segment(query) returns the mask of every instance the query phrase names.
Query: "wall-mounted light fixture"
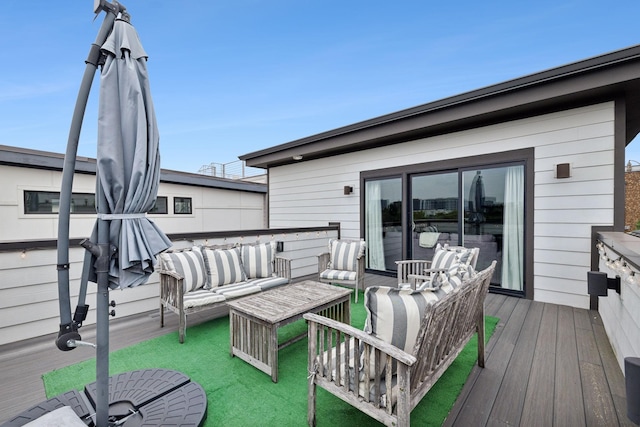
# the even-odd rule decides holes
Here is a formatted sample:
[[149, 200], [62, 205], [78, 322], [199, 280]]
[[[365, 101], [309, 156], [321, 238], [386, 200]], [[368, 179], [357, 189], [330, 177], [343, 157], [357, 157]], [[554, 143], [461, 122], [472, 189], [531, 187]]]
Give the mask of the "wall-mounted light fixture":
[[352, 193], [353, 191], [353, 187], [351, 186], [344, 186], [344, 195], [348, 195]]
[[619, 295], [621, 292], [621, 281], [619, 275], [614, 278], [609, 278], [606, 273], [597, 271], [588, 271], [588, 293], [592, 296], [608, 296], [608, 289], [614, 289]]
[[284, 242], [282, 241], [276, 241], [276, 252], [283, 252], [284, 250]]
[[571, 176], [571, 168], [570, 163], [562, 163], [560, 164], [556, 164], [555, 177], [555, 178], [560, 179], [570, 178]]

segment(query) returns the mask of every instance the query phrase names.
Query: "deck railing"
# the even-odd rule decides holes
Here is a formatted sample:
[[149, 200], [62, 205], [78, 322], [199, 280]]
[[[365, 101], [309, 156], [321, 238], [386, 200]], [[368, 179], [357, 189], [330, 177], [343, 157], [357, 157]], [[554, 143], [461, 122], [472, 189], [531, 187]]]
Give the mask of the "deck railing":
[[[59, 313], [57, 271], [57, 252], [55, 239], [33, 242], [3, 242], [0, 246], [0, 338], [0, 345], [57, 332], [59, 328]], [[176, 249], [199, 245], [212, 245], [228, 243], [249, 243], [273, 241], [280, 242], [281, 251], [280, 255], [291, 259], [293, 279], [317, 273], [317, 255], [328, 250], [328, 239], [339, 237], [339, 226], [332, 225], [324, 227], [277, 229], [243, 230], [173, 234], [168, 234]], [[159, 278], [155, 272], [145, 285], [120, 291], [111, 291], [110, 296], [116, 303], [116, 315], [121, 317], [159, 309]], [[73, 311], [77, 302], [85, 250], [72, 240], [69, 253], [71, 302]], [[85, 324], [95, 324], [95, 298], [96, 286], [89, 282], [86, 301], [91, 306]]]

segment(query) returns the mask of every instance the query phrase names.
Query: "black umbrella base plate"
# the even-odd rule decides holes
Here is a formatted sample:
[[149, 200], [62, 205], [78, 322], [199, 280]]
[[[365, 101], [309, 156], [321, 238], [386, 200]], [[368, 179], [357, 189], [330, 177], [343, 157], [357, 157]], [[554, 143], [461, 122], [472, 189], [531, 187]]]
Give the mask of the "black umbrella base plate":
[[[197, 383], [190, 381], [189, 377], [177, 371], [161, 369], [148, 369], [127, 372], [109, 377], [109, 425], [127, 427], [172, 425], [170, 426], [201, 426], [207, 418], [207, 399], [203, 388]], [[0, 427], [21, 426], [61, 407], [68, 406], [89, 426], [95, 426], [96, 386], [95, 382], [85, 386], [83, 393], [75, 390], [58, 395], [27, 410], [5, 423]]]

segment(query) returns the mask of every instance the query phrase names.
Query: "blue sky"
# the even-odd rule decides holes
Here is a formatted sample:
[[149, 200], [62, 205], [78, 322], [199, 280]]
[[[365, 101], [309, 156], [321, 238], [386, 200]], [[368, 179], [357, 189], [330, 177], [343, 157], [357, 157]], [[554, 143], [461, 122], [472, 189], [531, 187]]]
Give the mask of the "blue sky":
[[[547, 69], [639, 44], [640, 1], [629, 1], [459, 1], [455, 2], [415, 1], [255, 0], [209, 1], [122, 0], [149, 56], [148, 68], [159, 128], [163, 168], [195, 172], [204, 164], [235, 162], [238, 156], [314, 134]], [[65, 153], [69, 128], [88, 53], [103, 20], [104, 12], [94, 21], [93, 0], [75, 0], [61, 3], [39, 0], [2, 0], [0, 23], [0, 144]], [[81, 133], [78, 156], [96, 157], [98, 79], [96, 74]], [[627, 158], [640, 161], [640, 143], [631, 144]]]

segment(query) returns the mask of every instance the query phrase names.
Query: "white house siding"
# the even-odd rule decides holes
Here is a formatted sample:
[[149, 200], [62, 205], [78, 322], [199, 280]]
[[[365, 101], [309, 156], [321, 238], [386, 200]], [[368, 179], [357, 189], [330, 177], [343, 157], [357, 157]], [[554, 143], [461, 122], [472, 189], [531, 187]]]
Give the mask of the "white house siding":
[[[261, 193], [167, 183], [161, 182], [158, 195], [168, 197], [168, 214], [148, 215], [166, 233], [184, 233], [216, 230], [261, 229], [266, 227], [266, 195]], [[49, 170], [0, 165], [0, 174], [2, 181], [0, 188], [0, 241], [18, 241], [52, 239], [57, 239], [58, 214], [24, 214], [24, 190], [59, 192], [61, 188], [62, 171]], [[97, 216], [84, 214], [72, 214], [70, 218], [70, 238], [89, 237]], [[81, 193], [95, 193], [95, 175], [75, 173], [72, 192]], [[173, 197], [192, 197], [193, 214], [188, 215], [173, 215]]]
[[[533, 147], [535, 152], [534, 215], [534, 299], [588, 309], [589, 302], [586, 287], [586, 274], [590, 266], [591, 225], [613, 225], [614, 161], [614, 102], [600, 104], [399, 144], [273, 168], [269, 169], [269, 206], [271, 227], [326, 225], [330, 222], [341, 222], [343, 238], [360, 238], [360, 201], [359, 174], [363, 171], [487, 154]], [[554, 179], [555, 164], [570, 163], [572, 176], [567, 179]], [[344, 185], [354, 186], [354, 193], [343, 196]]]

